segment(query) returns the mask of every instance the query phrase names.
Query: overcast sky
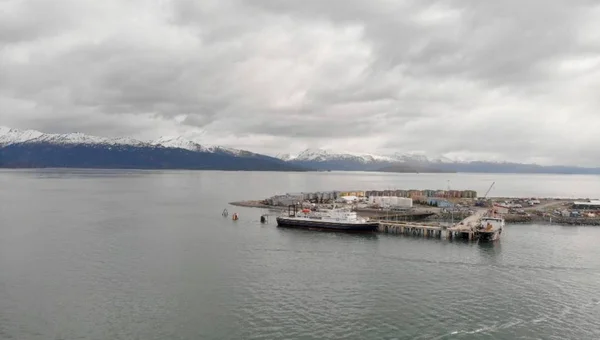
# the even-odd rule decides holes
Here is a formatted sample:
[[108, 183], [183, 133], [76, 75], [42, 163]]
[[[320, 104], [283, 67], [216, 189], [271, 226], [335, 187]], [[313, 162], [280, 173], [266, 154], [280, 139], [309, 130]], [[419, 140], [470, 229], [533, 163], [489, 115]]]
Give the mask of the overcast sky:
[[600, 165], [600, 3], [593, 1], [507, 1], [279, 0], [101, 0], [0, 0], [0, 125], [61, 133], [75, 131], [104, 136], [131, 136], [149, 140], [164, 135], [183, 135], [208, 144], [220, 144], [272, 154], [318, 147], [376, 153], [413, 152], [467, 159], [488, 159], [561, 164]]

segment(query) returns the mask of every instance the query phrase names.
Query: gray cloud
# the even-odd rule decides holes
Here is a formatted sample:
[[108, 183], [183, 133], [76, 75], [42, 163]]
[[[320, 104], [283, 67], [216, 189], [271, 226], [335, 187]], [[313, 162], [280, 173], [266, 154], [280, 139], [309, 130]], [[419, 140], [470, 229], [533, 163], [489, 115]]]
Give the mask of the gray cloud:
[[419, 151], [436, 156], [593, 165], [600, 166], [600, 152], [591, 146], [600, 142], [600, 96], [600, 7], [592, 1], [505, 1], [501, 2], [461, 1], [381, 1], [337, 0], [327, 1], [243, 0], [86, 1], [60, 0], [52, 1], [0, 1], [0, 124], [55, 132], [78, 131], [103, 135], [131, 135], [142, 139], [174, 134], [200, 138], [201, 142], [224, 144], [274, 154], [309, 147], [325, 147], [379, 153]]

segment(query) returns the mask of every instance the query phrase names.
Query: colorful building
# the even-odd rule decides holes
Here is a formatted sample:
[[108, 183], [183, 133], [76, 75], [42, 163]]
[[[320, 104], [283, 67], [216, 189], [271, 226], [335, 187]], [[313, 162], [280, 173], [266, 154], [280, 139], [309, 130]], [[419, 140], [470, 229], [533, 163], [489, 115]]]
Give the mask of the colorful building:
[[444, 199], [440, 198], [427, 198], [426, 200], [427, 204], [433, 205], [442, 208], [448, 208], [453, 207], [453, 204]]

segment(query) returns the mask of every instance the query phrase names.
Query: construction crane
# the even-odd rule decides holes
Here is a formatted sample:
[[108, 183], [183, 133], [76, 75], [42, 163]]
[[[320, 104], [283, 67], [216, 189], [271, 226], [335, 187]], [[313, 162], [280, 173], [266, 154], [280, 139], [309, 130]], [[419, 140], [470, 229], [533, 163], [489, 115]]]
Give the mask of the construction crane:
[[478, 200], [475, 204], [476, 206], [480, 206], [481, 207], [485, 206], [485, 201], [487, 197], [487, 196], [495, 184], [495, 182], [493, 182], [488, 189], [483, 197], [478, 198]]
[[487, 197], [487, 196], [495, 184], [495, 182], [494, 182], [490, 185], [489, 189], [486, 192], [483, 198], [484, 199], [488, 198]]

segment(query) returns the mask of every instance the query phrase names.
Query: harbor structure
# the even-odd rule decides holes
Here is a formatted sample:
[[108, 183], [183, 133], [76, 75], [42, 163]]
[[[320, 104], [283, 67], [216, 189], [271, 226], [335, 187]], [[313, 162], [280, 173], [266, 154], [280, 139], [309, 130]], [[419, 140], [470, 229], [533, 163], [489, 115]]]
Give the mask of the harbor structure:
[[366, 197], [390, 196], [411, 198], [416, 199], [433, 197], [438, 198], [460, 198], [473, 199], [477, 198], [477, 192], [473, 190], [441, 190], [425, 189], [423, 190], [412, 189], [408, 190], [370, 190], [364, 192]]
[[281, 195], [276, 195], [269, 198], [265, 200], [268, 205], [279, 206], [287, 206], [299, 203], [306, 201], [310, 201], [316, 203], [326, 203], [334, 201], [341, 196], [339, 191], [325, 191], [323, 192], [308, 192], [292, 193], [288, 193]]
[[589, 200], [587, 201], [577, 201], [573, 202], [573, 208], [575, 209], [588, 210], [596, 209], [600, 209], [600, 200]]
[[[553, 224], [572, 225], [600, 225], [600, 200], [596, 199], [582, 198], [577, 199], [521, 197], [500, 197], [493, 199], [487, 199], [487, 193], [480, 198], [475, 199], [462, 199], [433, 197], [427, 198], [422, 197], [414, 200], [412, 208], [393, 207], [386, 197], [399, 197], [408, 196], [409, 190], [401, 190], [369, 190], [364, 192], [367, 197], [349, 200], [344, 206], [356, 212], [362, 216], [378, 220], [399, 222], [432, 221], [440, 221], [453, 222], [480, 208], [496, 208], [496, 212], [504, 214], [504, 218], [507, 223], [526, 223], [549, 222]], [[330, 207], [336, 202], [336, 198], [343, 191], [324, 191], [316, 192], [280, 194], [267, 199], [229, 203], [236, 206], [280, 209], [290, 204], [294, 204], [314, 210]], [[437, 190], [424, 189], [421, 193], [428, 196], [444, 195]], [[475, 195], [464, 190], [462, 196]], [[379, 202], [370, 197], [384, 197]], [[386, 193], [393, 196], [384, 196]], [[433, 204], [432, 208], [426, 207]]]
[[[437, 207], [450, 207], [452, 203], [445, 203], [451, 199], [476, 198], [478, 194], [472, 190], [439, 190], [427, 189], [423, 190], [411, 189], [408, 190], [402, 189], [388, 190], [354, 190], [287, 193], [273, 196], [265, 200], [267, 205], [280, 206], [286, 206], [303, 202], [318, 203], [324, 203], [343, 202], [347, 203], [366, 202], [380, 206], [387, 206], [412, 207], [412, 201], [426, 202], [430, 202], [430, 205], [437, 201]], [[394, 198], [398, 198], [397, 202]]]
[[302, 194], [286, 194], [284, 195], [280, 195], [272, 196], [271, 198], [267, 199], [268, 204], [274, 206], [287, 206], [296, 204], [299, 202], [303, 202], [305, 196]]
[[281, 227], [296, 228], [311, 230], [355, 232], [369, 232], [378, 231], [383, 233], [398, 234], [446, 239], [460, 239], [490, 241], [498, 240], [504, 227], [504, 219], [493, 209], [480, 208], [459, 222], [449, 225], [435, 222], [421, 223], [384, 219], [369, 219], [359, 218], [356, 212], [343, 209], [323, 209], [319, 210], [303, 209], [297, 204], [288, 205], [288, 211], [286, 215], [277, 217], [277, 225]]
[[369, 204], [378, 206], [382, 207], [399, 208], [413, 208], [413, 201], [411, 198], [391, 196], [370, 196], [368, 202]]
[[[463, 239], [474, 240], [479, 239], [487, 241], [493, 241], [498, 240], [504, 225], [504, 220], [498, 216], [490, 216], [487, 209], [479, 209], [471, 215], [459, 222], [450, 226], [437, 223], [424, 224], [420, 223], [389, 221], [380, 221], [378, 230], [383, 233], [398, 234], [446, 239]], [[492, 218], [494, 224], [490, 228]]]

